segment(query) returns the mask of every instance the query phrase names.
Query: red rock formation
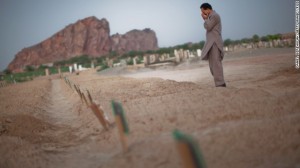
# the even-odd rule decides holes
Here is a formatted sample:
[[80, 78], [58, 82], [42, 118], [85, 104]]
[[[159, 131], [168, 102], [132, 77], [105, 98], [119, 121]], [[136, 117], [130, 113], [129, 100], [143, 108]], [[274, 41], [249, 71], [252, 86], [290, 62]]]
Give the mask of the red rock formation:
[[145, 29], [141, 31], [139, 30], [133, 30], [128, 32], [124, 35], [116, 34], [111, 36], [112, 44], [112, 51], [117, 51], [118, 53], [122, 53], [133, 50], [136, 51], [141, 51], [154, 50], [158, 49], [158, 46], [155, 32], [153, 30], [149, 29]]
[[28, 65], [37, 66], [43, 64], [62, 60], [81, 55], [88, 55], [94, 57], [98, 57], [106, 54], [110, 51], [116, 51], [121, 53], [133, 50], [141, 51], [150, 50], [154, 50], [158, 48], [155, 32], [149, 29], [146, 29], [142, 31], [136, 30], [131, 31], [123, 35], [114, 35], [110, 38], [110, 30], [108, 21], [105, 19], [100, 20], [95, 17], [89, 17], [71, 24], [49, 38], [36, 45], [24, 49], [18, 53], [13, 61], [9, 64], [8, 69], [14, 72], [19, 71]]

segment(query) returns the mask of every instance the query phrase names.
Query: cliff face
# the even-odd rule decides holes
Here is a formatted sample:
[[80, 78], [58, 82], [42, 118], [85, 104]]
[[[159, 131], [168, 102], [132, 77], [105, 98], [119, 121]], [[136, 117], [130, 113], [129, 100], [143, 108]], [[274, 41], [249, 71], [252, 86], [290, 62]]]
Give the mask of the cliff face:
[[97, 57], [106, 54], [110, 51], [117, 51], [118, 53], [122, 53], [133, 50], [142, 51], [158, 49], [157, 43], [157, 39], [154, 31], [147, 29], [141, 31], [139, 30], [133, 30], [123, 35], [116, 34], [110, 37], [110, 30], [108, 21], [105, 19], [100, 20], [95, 17], [89, 17], [69, 25], [65, 28], [39, 44], [26, 48], [17, 53], [14, 60], [9, 64], [8, 69], [12, 71], [19, 71], [28, 65], [39, 65], [43, 64], [71, 58], [72, 57], [79, 56], [85, 54], [90, 56]]
[[139, 30], [133, 30], [128, 32], [124, 35], [116, 34], [111, 36], [112, 46], [112, 51], [117, 51], [118, 53], [122, 53], [133, 50], [138, 51], [142, 51], [153, 50], [158, 49], [158, 47], [156, 35], [154, 31], [150, 29], [145, 29], [141, 31]]

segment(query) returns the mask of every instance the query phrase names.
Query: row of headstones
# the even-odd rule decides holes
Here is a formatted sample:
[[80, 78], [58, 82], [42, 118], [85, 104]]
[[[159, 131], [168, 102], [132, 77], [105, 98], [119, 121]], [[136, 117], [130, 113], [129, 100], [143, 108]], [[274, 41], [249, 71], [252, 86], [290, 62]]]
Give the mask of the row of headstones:
[[274, 40], [266, 42], [260, 41], [256, 43], [249, 43], [233, 45], [228, 46], [224, 47], [224, 51], [233, 51], [243, 49], [247, 49], [262, 48], [266, 48], [281, 47], [285, 47], [294, 46], [295, 41], [291, 39], [281, 40], [277, 39], [279, 40]]
[[[78, 63], [74, 63], [74, 64], [69, 66], [69, 72], [71, 73], [81, 71], [88, 69], [86, 68], [81, 65], [76, 64]], [[91, 64], [91, 68], [94, 69], [94, 63], [92, 60]]]
[[[200, 149], [197, 143], [191, 135], [187, 135], [177, 130], [173, 130], [173, 136], [176, 142], [176, 146], [178, 150], [180, 156], [183, 163], [183, 167], [190, 168], [205, 168], [206, 164], [204, 158]], [[100, 105], [95, 103], [95, 102], [91, 96], [90, 92], [86, 89], [86, 93], [89, 100], [87, 100], [85, 95], [79, 85], [77, 85], [72, 82], [66, 77], [64, 77], [65, 83], [73, 90], [77, 92], [82, 102], [86, 104], [93, 112], [105, 130], [108, 131], [112, 128], [113, 124], [108, 119]], [[129, 135], [129, 128], [127, 120], [121, 103], [113, 100], [112, 99], [111, 104], [112, 108], [119, 134], [121, 144], [124, 152], [128, 152], [128, 147], [127, 138]], [[60, 78], [63, 78], [62, 74]]]
[[202, 52], [201, 49], [196, 49], [198, 50], [194, 51], [180, 49], [178, 50], [174, 50], [174, 52], [175, 58], [171, 58], [170, 55], [171, 54], [160, 54], [162, 55], [157, 54], [145, 55], [144, 58], [144, 64], [147, 65], [158, 63], [166, 61], [173, 61], [177, 63], [188, 60], [190, 58], [200, 57]]
[[[77, 63], [72, 64], [74, 65], [69, 66], [69, 72], [71, 73], [85, 70], [88, 68], [85, 68], [81, 65], [77, 65]], [[46, 68], [45, 71], [46, 76], [49, 76], [50, 74], [50, 72], [48, 68]], [[61, 70], [62, 69], [58, 68], [58, 74], [61, 75]], [[91, 66], [93, 68], [94, 68], [94, 64], [92, 61]]]
[[184, 61], [190, 58], [199, 57], [200, 57], [202, 52], [201, 49], [197, 49], [196, 52], [192, 52], [188, 50], [185, 50], [181, 49], [179, 50], [174, 50], [174, 54], [176, 59], [175, 59], [177, 63], [182, 62], [180, 61]]

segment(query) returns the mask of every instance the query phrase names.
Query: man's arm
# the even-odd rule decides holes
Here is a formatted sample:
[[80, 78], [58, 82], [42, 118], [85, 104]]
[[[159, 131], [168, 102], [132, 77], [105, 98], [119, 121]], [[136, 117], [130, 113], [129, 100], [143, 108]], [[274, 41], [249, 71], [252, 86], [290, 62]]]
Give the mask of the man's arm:
[[213, 27], [219, 23], [220, 21], [220, 19], [218, 15], [214, 15], [210, 17], [210, 18], [205, 20], [204, 26], [207, 31], [211, 31]]

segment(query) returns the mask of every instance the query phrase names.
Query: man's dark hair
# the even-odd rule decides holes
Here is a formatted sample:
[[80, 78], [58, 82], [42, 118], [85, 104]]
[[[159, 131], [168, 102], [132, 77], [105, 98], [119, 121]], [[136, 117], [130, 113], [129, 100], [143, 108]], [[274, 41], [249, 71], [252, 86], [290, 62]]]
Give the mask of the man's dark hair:
[[212, 6], [208, 3], [204, 3], [200, 6], [200, 10], [201, 8], [205, 9], [203, 10], [210, 9], [212, 10]]

